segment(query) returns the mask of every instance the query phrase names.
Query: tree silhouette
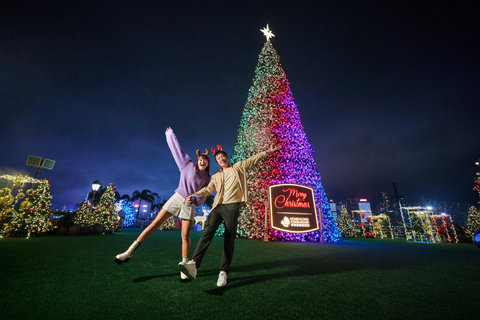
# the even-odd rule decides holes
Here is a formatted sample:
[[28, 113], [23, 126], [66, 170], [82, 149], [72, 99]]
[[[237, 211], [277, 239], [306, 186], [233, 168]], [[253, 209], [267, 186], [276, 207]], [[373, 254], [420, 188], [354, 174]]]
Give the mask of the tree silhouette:
[[167, 201], [168, 200], [163, 200], [162, 202], [156, 203], [151, 206], [151, 211], [155, 211], [153, 210], [158, 209], [160, 211], [163, 207]]
[[126, 200], [131, 202], [131, 196], [127, 194], [121, 195], [117, 192], [115, 192], [115, 197], [117, 201], [122, 200]]
[[145, 201], [153, 205], [155, 198], [155, 196], [158, 197], [158, 193], [152, 193], [149, 189], [145, 189], [140, 192], [137, 190], [133, 192], [130, 201], [133, 202], [137, 200], [139, 200], [139, 204], [136, 216], [136, 219], [138, 219], [139, 214], [141, 207], [141, 201]]

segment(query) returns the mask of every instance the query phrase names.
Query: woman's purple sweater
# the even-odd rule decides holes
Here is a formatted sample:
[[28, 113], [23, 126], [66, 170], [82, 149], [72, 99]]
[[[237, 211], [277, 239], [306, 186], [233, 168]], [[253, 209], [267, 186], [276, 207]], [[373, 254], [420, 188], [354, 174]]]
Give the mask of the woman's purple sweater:
[[[208, 185], [210, 178], [206, 171], [199, 170], [195, 164], [180, 146], [178, 141], [172, 129], [165, 133], [167, 142], [176, 163], [180, 171], [180, 178], [179, 185], [175, 192], [179, 194], [184, 198], [195, 193], [197, 191]], [[207, 197], [201, 197], [194, 195], [192, 199], [193, 204], [197, 207], [201, 206]]]

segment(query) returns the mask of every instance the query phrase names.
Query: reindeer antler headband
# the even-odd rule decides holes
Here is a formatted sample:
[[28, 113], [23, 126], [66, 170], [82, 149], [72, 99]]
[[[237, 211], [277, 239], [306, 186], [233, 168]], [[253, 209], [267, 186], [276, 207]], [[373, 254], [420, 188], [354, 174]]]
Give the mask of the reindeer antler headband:
[[217, 145], [217, 150], [213, 147], [212, 146], [211, 150], [214, 155], [217, 151], [223, 151], [223, 147], [221, 145]]
[[201, 153], [200, 150], [201, 149], [197, 149], [196, 153], [198, 157], [202, 156], [203, 155], [207, 156], [207, 158], [210, 153], [211, 152], [207, 149], [205, 149], [205, 153]]

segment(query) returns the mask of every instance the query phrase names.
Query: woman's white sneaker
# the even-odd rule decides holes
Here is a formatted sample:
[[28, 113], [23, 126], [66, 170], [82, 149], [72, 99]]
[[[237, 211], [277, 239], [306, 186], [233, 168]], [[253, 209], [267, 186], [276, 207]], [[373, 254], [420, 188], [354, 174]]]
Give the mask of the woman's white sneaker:
[[118, 264], [120, 264], [124, 262], [127, 263], [130, 259], [132, 257], [133, 253], [138, 247], [141, 243], [135, 240], [126, 252], [116, 255], [115, 259], [114, 257], [114, 262]]
[[187, 262], [181, 262], [178, 264], [179, 270], [185, 274], [190, 279], [195, 279], [196, 277], [197, 272], [196, 265], [195, 261], [191, 260]]

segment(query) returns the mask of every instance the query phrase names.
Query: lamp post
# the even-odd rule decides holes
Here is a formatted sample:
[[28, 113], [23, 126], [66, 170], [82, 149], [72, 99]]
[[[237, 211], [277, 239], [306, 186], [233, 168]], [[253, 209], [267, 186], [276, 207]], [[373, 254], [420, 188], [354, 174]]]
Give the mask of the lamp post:
[[55, 161], [50, 159], [46, 159], [46, 158], [42, 159], [41, 157], [34, 156], [30, 156], [27, 158], [27, 162], [26, 164], [32, 168], [36, 169], [35, 179], [37, 179], [38, 174], [40, 170], [45, 170], [43, 171], [52, 170], [55, 164]]
[[101, 186], [101, 183], [97, 180], [99, 179], [95, 180], [92, 184], [92, 197], [91, 202], [93, 206], [94, 203], [96, 190], [97, 192]]

